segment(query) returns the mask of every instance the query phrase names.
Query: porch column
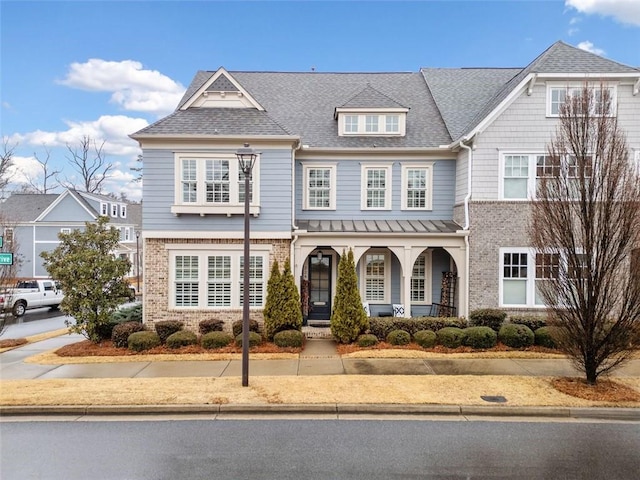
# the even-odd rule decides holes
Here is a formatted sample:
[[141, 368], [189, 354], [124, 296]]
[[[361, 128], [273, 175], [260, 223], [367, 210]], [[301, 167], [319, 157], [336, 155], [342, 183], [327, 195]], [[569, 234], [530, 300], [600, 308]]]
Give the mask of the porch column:
[[466, 248], [463, 246], [459, 247], [443, 247], [451, 256], [456, 264], [458, 279], [458, 286], [457, 290], [458, 294], [458, 316], [468, 317], [468, 308], [467, 297], [468, 293], [467, 289], [468, 281], [468, 274], [469, 276], [466, 254]]

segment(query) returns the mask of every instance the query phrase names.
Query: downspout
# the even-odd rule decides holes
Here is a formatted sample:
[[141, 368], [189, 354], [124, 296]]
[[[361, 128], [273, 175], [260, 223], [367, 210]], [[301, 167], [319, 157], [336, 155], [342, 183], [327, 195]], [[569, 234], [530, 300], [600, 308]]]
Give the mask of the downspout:
[[[295, 180], [295, 163], [296, 161], [295, 156], [295, 152], [302, 148], [302, 144], [299, 139], [293, 151], [293, 155], [291, 167], [291, 174], [292, 172], [291, 183], [292, 188], [291, 191], [291, 221], [292, 231], [295, 232], [299, 228], [295, 222]], [[298, 239], [298, 235], [294, 233], [290, 246], [290, 258], [293, 265], [292, 270], [292, 274], [295, 273], [295, 263], [294, 250], [295, 244]], [[300, 279], [294, 279], [297, 284]], [[299, 291], [300, 291], [302, 285], [298, 285]]]
[[[465, 144], [464, 141], [469, 139], [463, 138], [460, 141], [460, 146], [468, 151], [468, 168], [467, 189], [467, 193], [464, 199], [465, 223], [462, 230], [469, 232], [470, 224], [469, 203], [472, 191], [472, 167], [473, 153], [472, 148]], [[466, 266], [465, 285], [465, 312], [468, 316], [469, 310], [470, 275], [470, 251], [469, 238], [468, 234], [464, 236], [465, 242], [465, 250], [466, 248], [465, 257]]]

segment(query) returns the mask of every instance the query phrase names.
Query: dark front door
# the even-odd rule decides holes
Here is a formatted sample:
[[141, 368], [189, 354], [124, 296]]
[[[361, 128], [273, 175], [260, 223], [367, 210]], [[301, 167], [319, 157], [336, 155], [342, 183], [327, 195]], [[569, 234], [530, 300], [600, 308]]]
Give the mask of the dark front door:
[[329, 320], [331, 313], [331, 257], [327, 256], [317, 257], [310, 257], [309, 272], [309, 301], [310, 305], [309, 320]]

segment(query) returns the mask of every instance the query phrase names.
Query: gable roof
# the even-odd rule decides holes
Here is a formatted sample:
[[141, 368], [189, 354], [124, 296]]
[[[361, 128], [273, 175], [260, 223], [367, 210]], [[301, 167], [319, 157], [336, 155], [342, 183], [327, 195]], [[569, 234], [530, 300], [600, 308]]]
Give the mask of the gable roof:
[[29, 222], [34, 221], [58, 198], [59, 194], [29, 194], [15, 193], [10, 196], [1, 204], [3, 216], [10, 222]]
[[388, 96], [375, 89], [369, 83], [363, 89], [357, 93], [341, 106], [343, 108], [404, 108], [403, 106]]
[[[559, 41], [552, 45], [523, 69], [503, 69], [501, 74], [498, 69], [455, 69], [450, 71], [447, 78], [433, 69], [422, 69], [425, 80], [429, 86], [450, 130], [453, 139], [457, 140], [471, 132], [529, 79], [533, 75], [550, 75], [558, 77], [577, 75], [598, 75], [603, 77], [625, 75], [640, 75], [640, 70], [602, 57]], [[464, 109], [461, 104], [456, 105], [457, 99], [473, 102], [472, 98], [477, 88], [479, 100], [486, 97], [486, 103], [479, 108]], [[483, 70], [487, 73], [486, 84], [480, 84], [469, 80]], [[447, 82], [458, 90], [451, 92], [447, 87]]]

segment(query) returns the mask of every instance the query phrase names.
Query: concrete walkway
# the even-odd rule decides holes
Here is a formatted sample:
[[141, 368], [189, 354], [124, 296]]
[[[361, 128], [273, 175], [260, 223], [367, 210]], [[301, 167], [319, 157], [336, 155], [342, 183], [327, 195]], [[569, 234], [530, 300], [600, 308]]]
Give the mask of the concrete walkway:
[[[328, 339], [308, 339], [304, 350], [297, 359], [249, 360], [250, 375], [263, 376], [372, 375], [506, 375], [529, 376], [578, 376], [579, 374], [566, 359], [392, 359], [366, 358], [342, 358], [337, 354], [335, 342]], [[119, 363], [48, 365], [25, 363], [24, 360], [28, 357], [84, 339], [79, 335], [65, 335], [25, 346], [0, 354], [0, 379], [114, 378], [193, 377], [241, 377], [241, 360], [191, 361], [135, 361]], [[614, 377], [640, 377], [640, 360], [633, 360], [615, 372]]]

